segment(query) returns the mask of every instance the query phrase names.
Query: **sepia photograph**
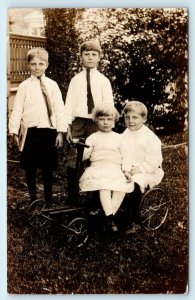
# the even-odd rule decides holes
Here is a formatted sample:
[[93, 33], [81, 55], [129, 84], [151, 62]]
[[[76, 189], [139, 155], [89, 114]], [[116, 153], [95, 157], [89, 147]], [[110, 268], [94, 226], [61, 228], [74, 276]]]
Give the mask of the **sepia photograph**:
[[189, 63], [188, 8], [33, 8], [8, 8], [7, 13], [7, 290], [9, 294], [119, 294], [188, 294], [189, 288], [189, 241], [188, 164], [189, 106], [188, 73]]

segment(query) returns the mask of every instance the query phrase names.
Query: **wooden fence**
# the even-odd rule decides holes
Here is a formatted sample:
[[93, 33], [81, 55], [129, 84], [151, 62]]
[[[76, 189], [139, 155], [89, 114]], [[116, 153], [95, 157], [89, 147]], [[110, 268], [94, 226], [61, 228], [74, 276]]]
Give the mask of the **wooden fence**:
[[10, 84], [15, 84], [17, 85], [24, 80], [28, 78], [30, 73], [29, 73], [26, 60], [26, 55], [28, 50], [32, 48], [38, 47], [42, 48], [45, 47], [46, 42], [46, 38], [42, 37], [28, 36], [18, 34], [10, 33], [9, 37], [8, 52], [8, 76], [10, 80]]

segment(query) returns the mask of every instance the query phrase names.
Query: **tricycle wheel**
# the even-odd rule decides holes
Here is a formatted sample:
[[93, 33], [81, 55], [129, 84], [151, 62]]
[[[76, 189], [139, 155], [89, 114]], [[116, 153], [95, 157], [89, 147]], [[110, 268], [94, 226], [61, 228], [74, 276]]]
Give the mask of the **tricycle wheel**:
[[67, 235], [68, 243], [70, 243], [71, 247], [75, 247], [77, 248], [81, 247], [87, 242], [88, 238], [88, 222], [85, 218], [81, 217], [79, 217], [74, 219], [68, 224], [67, 229]]
[[145, 193], [141, 201], [139, 209], [140, 223], [140, 224], [144, 229], [149, 230], [156, 230], [162, 226], [166, 219], [168, 214], [168, 198], [165, 192], [160, 188], [153, 188]]
[[27, 213], [28, 215], [28, 222], [29, 222], [31, 226], [36, 227], [40, 227], [46, 225], [49, 219], [46, 207], [46, 201], [42, 200], [35, 200], [29, 205]]

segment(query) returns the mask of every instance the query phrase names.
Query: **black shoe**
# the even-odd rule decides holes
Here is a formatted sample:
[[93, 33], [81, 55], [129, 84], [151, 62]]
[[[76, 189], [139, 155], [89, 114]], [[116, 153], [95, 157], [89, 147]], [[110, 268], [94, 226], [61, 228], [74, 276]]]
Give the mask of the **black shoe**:
[[119, 231], [115, 221], [114, 218], [114, 216], [112, 215], [110, 215], [106, 217], [107, 224], [108, 228], [111, 232], [118, 232]]
[[128, 226], [125, 231], [125, 234], [128, 235], [136, 233], [140, 228], [140, 226], [136, 224], [132, 224]]
[[114, 232], [118, 232], [119, 231], [117, 226], [114, 220], [113, 220], [111, 224], [111, 231]]
[[51, 202], [46, 202], [45, 208], [49, 209], [53, 207], [52, 206]]
[[35, 201], [36, 199], [37, 201], [37, 195], [35, 194], [30, 194], [30, 201], [31, 203]]

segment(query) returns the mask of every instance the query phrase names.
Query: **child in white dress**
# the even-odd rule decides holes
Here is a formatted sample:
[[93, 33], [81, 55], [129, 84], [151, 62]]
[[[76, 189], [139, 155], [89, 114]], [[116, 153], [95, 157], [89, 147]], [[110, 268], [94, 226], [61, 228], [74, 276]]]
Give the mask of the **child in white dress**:
[[129, 156], [125, 142], [121, 135], [112, 131], [115, 123], [119, 118], [119, 114], [113, 105], [107, 104], [102, 104], [95, 107], [92, 113], [94, 122], [98, 125], [99, 131], [90, 135], [86, 140], [86, 144], [90, 146], [89, 148], [85, 148], [83, 156], [83, 160], [90, 159], [90, 166], [87, 167], [80, 179], [79, 184], [81, 191], [95, 191], [99, 190], [100, 200], [102, 207], [107, 218], [108, 224], [112, 231], [116, 231], [118, 230], [114, 220], [114, 216], [119, 208], [124, 198], [125, 194], [133, 191], [134, 185], [131, 180], [130, 170], [131, 168], [131, 160]]

